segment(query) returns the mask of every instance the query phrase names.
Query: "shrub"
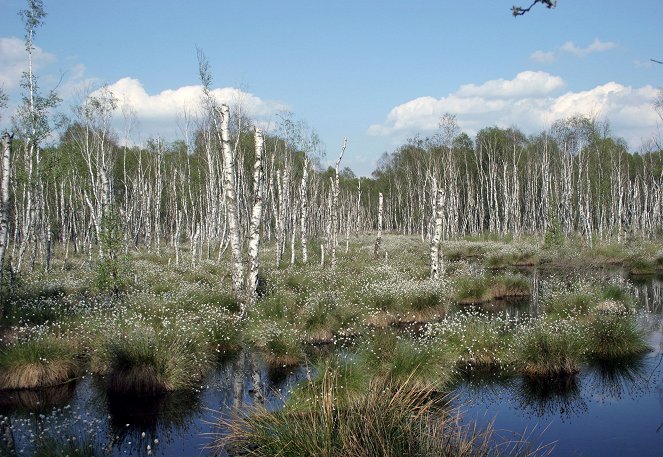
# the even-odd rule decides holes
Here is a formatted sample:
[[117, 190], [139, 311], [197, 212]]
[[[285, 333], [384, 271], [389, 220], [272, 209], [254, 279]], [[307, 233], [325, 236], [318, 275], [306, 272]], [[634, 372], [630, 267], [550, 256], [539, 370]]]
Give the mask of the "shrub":
[[99, 291], [116, 295], [126, 290], [131, 281], [131, 263], [129, 257], [122, 252], [124, 247], [124, 233], [121, 220], [118, 212], [114, 209], [109, 209], [102, 219], [101, 226], [100, 240], [102, 255], [96, 266], [93, 286]]

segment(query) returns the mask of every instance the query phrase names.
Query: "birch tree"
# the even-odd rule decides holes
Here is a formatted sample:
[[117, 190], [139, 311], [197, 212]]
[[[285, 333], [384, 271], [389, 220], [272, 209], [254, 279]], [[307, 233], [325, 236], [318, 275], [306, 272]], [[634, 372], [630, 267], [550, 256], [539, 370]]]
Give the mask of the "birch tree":
[[376, 259], [379, 258], [381, 250], [382, 234], [383, 212], [383, 195], [380, 191], [378, 201], [377, 229], [376, 239], [374, 249], [374, 255]]
[[440, 249], [443, 221], [443, 214], [444, 208], [443, 204], [444, 198], [444, 189], [437, 189], [435, 201], [435, 212], [434, 217], [435, 219], [433, 236], [430, 245], [431, 269], [431, 279], [439, 280], [439, 275], [441, 268], [441, 249]]
[[331, 219], [331, 266], [333, 270], [336, 266], [336, 248], [338, 243], [339, 221], [338, 213], [339, 209], [339, 167], [347, 145], [347, 138], [344, 138], [339, 157], [336, 162], [335, 167], [335, 178], [333, 182], [332, 192]]
[[257, 289], [259, 260], [260, 225], [262, 214], [262, 210], [264, 179], [264, 140], [262, 131], [256, 127], [255, 132], [255, 160], [253, 177], [254, 187], [254, 193], [249, 233], [248, 260], [247, 293], [250, 305], [254, 303], [257, 297], [256, 293]]
[[41, 0], [28, 0], [28, 8], [19, 13], [24, 22], [26, 34], [25, 39], [25, 47], [28, 58], [28, 70], [23, 72], [20, 85], [23, 92], [22, 103], [19, 107], [15, 120], [23, 145], [23, 151], [26, 177], [22, 197], [23, 218], [20, 222], [21, 235], [17, 263], [17, 270], [21, 270], [23, 257], [29, 243], [33, 240], [37, 243], [43, 234], [43, 230], [50, 230], [38, 219], [43, 213], [43, 190], [41, 178], [41, 152], [42, 144], [50, 134], [52, 129], [48, 113], [61, 101], [53, 90], [43, 96], [39, 90], [38, 79], [34, 72], [33, 57], [35, 50], [34, 40], [37, 30], [42, 24], [46, 14]]
[[9, 228], [10, 192], [11, 162], [13, 134], [5, 132], [1, 138], [2, 153], [1, 158], [0, 193], [0, 288], [2, 283], [4, 268], [4, 258], [8, 242]]

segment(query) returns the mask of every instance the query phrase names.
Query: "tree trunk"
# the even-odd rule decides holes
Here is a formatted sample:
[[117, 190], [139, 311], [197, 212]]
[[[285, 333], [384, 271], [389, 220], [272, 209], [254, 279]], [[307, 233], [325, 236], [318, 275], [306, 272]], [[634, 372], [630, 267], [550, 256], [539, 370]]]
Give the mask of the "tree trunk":
[[238, 207], [237, 201], [235, 171], [235, 159], [230, 145], [229, 124], [230, 115], [228, 105], [222, 104], [220, 110], [222, 150], [224, 165], [224, 178], [223, 183], [226, 200], [226, 207], [232, 257], [232, 290], [235, 295], [241, 296], [243, 291], [244, 273], [242, 261], [241, 242], [241, 238]]
[[[255, 132], [255, 147], [254, 180], [254, 196], [250, 223], [249, 232], [248, 257], [247, 296], [250, 304], [256, 303], [257, 295], [257, 291], [259, 260], [258, 256], [259, 252], [260, 234], [260, 223], [262, 216], [262, 210], [264, 179], [263, 161], [264, 151], [264, 140], [262, 131], [256, 127]], [[244, 313], [244, 308], [241, 313]]]
[[12, 144], [13, 134], [3, 133], [1, 141], [2, 146], [1, 167], [0, 196], [0, 286], [1, 288], [4, 269], [4, 257], [8, 243], [9, 221], [9, 213], [10, 195], [9, 188], [11, 172], [11, 166]]
[[437, 189], [436, 196], [434, 232], [430, 246], [431, 266], [431, 279], [439, 280], [439, 273], [442, 266], [440, 261], [441, 255], [440, 242], [441, 242], [443, 219], [443, 214], [444, 206], [443, 208], [444, 188]]
[[382, 235], [383, 210], [383, 195], [380, 191], [379, 196], [378, 210], [377, 233], [376, 240], [374, 250], [375, 259], [379, 258], [380, 254]]

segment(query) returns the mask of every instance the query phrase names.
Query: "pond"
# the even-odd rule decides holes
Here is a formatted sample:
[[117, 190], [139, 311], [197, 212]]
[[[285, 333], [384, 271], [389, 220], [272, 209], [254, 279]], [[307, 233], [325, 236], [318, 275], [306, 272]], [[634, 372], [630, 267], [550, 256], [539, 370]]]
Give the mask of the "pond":
[[[513, 439], [524, 433], [535, 443], [555, 443], [554, 456], [658, 455], [663, 446], [663, 364], [662, 303], [663, 282], [650, 278], [636, 282], [632, 289], [642, 311], [638, 316], [640, 326], [648, 331], [651, 352], [642, 357], [617, 364], [585, 366], [576, 377], [561, 380], [533, 382], [521, 377], [466, 377], [455, 387], [456, 403], [463, 407], [466, 421], [475, 420], [481, 426], [491, 423], [504, 438]], [[33, 455], [39, 443], [71, 442], [94, 447], [99, 455], [120, 456], [194, 456], [211, 454], [206, 449], [218, 431], [214, 424], [219, 417], [228, 418], [238, 401], [249, 405], [257, 394], [252, 373], [260, 372], [268, 409], [280, 408], [291, 387], [307, 377], [304, 367], [278, 372], [268, 372], [252, 354], [243, 354], [235, 359], [220, 363], [218, 369], [206, 379], [197, 392], [145, 398], [107, 395], [102, 379], [90, 377], [54, 388], [38, 391], [0, 392], [0, 444], [0, 457], [11, 447], [19, 455]], [[538, 312], [538, 294], [549, 274], [535, 270], [529, 273], [533, 288], [531, 303], [508, 308], [503, 312], [533, 314]], [[620, 278], [620, 272], [607, 270], [594, 273], [605, 278]]]
[[[637, 299], [640, 312], [638, 316], [639, 327], [646, 330], [651, 351], [643, 356], [617, 363], [598, 363], [582, 367], [578, 375], [562, 379], [531, 380], [521, 376], [503, 377], [493, 376], [467, 377], [455, 389], [455, 403], [463, 408], [465, 422], [475, 421], [481, 428], [492, 424], [500, 437], [509, 440], [524, 436], [534, 443], [534, 449], [539, 445], [554, 444], [553, 456], [577, 455], [586, 457], [612, 455], [627, 456], [658, 456], [663, 454], [663, 281], [650, 278], [632, 278], [633, 293]], [[531, 275], [535, 293], [526, 313], [538, 314], [537, 293], [541, 272], [535, 271]], [[619, 279], [621, 272], [608, 269], [595, 273], [603, 279]], [[566, 272], [569, 277], [578, 276], [573, 272]]]

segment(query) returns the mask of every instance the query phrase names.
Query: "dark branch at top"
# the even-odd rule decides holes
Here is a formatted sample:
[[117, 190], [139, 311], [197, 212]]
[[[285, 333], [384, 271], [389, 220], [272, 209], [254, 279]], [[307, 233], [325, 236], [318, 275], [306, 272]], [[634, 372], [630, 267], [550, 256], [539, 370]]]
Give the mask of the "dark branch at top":
[[512, 6], [512, 13], [514, 17], [521, 16], [528, 12], [538, 3], [545, 5], [549, 9], [556, 7], [557, 0], [534, 0], [532, 4], [529, 7], [525, 8], [518, 6]]

